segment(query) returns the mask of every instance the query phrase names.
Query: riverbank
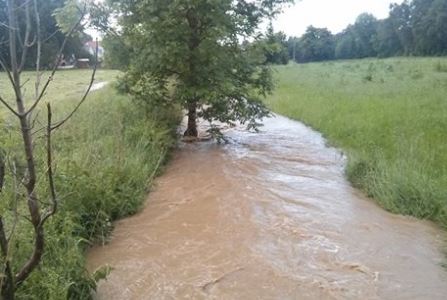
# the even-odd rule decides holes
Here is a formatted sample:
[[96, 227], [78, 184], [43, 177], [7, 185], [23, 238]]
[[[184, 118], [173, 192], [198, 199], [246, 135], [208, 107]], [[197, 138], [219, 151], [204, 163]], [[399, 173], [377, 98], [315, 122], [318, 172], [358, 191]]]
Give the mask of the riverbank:
[[[18, 290], [17, 299], [89, 299], [96, 284], [95, 276], [105, 275], [98, 273], [93, 276], [85, 268], [84, 250], [91, 245], [106, 242], [114, 220], [133, 214], [140, 209], [153, 180], [165, 163], [169, 150], [175, 144], [175, 127], [177, 116], [172, 116], [172, 125], [147, 116], [125, 95], [118, 95], [110, 82], [107, 87], [91, 93], [82, 107], [67, 124], [54, 134], [54, 163], [56, 170], [56, 190], [60, 200], [59, 211], [46, 226], [46, 250], [42, 263]], [[62, 71], [57, 74], [47, 99], [53, 103], [55, 120], [62, 118], [75, 104], [79, 96], [85, 89], [90, 74], [88, 70]], [[27, 220], [21, 220], [17, 227], [15, 241], [18, 246], [13, 253], [15, 262], [21, 262], [29, 255], [31, 247], [29, 226]], [[13, 153], [18, 133], [9, 126], [11, 119], [4, 114], [2, 122], [2, 148]], [[98, 82], [107, 81], [113, 82], [117, 72], [100, 70], [98, 74]], [[36, 138], [36, 147], [39, 162], [45, 158], [44, 140]], [[45, 183], [38, 187], [45, 193]]]
[[447, 88], [446, 58], [393, 58], [384, 60], [372, 59], [281, 66], [276, 68], [278, 87], [273, 96], [267, 98], [267, 103], [274, 111], [302, 121], [323, 133], [330, 143], [344, 150], [349, 158], [346, 173], [351, 182], [379, 202], [383, 207], [392, 212], [432, 220], [447, 228], [447, 103], [445, 99]]

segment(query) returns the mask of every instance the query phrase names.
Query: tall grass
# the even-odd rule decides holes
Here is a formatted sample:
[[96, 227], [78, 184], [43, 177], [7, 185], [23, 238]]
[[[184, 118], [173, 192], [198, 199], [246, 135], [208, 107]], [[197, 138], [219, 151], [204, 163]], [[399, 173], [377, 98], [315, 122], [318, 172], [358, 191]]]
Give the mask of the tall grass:
[[[86, 271], [83, 251], [91, 244], [106, 241], [114, 220], [135, 213], [141, 206], [153, 179], [158, 173], [175, 141], [175, 129], [178, 119], [177, 113], [172, 112], [163, 121], [140, 110], [127, 96], [117, 94], [111, 86], [103, 90], [92, 93], [86, 103], [70, 121], [54, 134], [54, 151], [56, 171], [56, 186], [60, 201], [60, 210], [46, 226], [47, 245], [42, 264], [20, 288], [17, 297], [21, 299], [90, 299], [91, 291], [96, 285], [94, 276]], [[31, 231], [26, 219], [21, 219], [15, 237], [13, 254], [16, 265], [23, 262], [31, 250]], [[59, 119], [73, 106], [77, 98], [63, 93], [54, 93], [49, 98], [57, 108], [54, 119]], [[13, 127], [9, 128], [10, 118], [4, 118], [1, 134], [2, 148], [20, 152], [20, 148], [15, 149], [16, 133]], [[79, 92], [86, 88], [79, 85], [89, 73], [75, 72], [62, 88], [70, 91], [73, 86], [79, 86]], [[45, 149], [39, 141], [35, 144], [38, 155], [38, 164], [43, 164]], [[42, 179], [39, 185], [40, 194], [47, 194], [45, 181]], [[13, 197], [11, 191], [6, 191], [6, 196]], [[103, 74], [108, 79], [109, 74]]]
[[370, 197], [374, 197], [385, 208], [393, 212], [433, 220], [447, 229], [447, 73], [442, 72], [442, 66], [447, 65], [447, 58], [393, 58], [383, 60], [371, 59], [283, 66], [277, 68], [278, 89], [273, 96], [267, 99], [268, 105], [275, 111], [292, 118], [298, 119], [322, 132], [332, 144], [342, 149], [348, 154], [349, 160], [346, 171], [348, 178], [358, 187], [362, 188]]

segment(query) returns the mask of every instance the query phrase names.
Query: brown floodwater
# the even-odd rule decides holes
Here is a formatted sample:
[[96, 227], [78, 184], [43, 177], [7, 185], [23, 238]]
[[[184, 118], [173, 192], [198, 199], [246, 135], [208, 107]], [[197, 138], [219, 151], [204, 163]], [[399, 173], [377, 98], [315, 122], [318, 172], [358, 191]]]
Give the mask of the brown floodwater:
[[442, 252], [444, 233], [430, 223], [388, 213], [350, 186], [343, 174], [345, 159], [338, 150], [326, 146], [320, 134], [297, 122], [278, 116], [265, 121], [261, 133], [256, 134], [229, 128], [226, 133], [232, 141], [226, 145], [217, 145], [212, 142], [181, 145], [163, 176], [159, 178], [142, 211], [134, 216], [117, 222], [111, 241], [106, 246], [93, 248], [88, 255], [88, 270], [107, 264], [114, 268], [106, 281], [100, 282], [96, 297], [102, 299], [447, 299], [447, 272], [441, 265], [444, 259]]

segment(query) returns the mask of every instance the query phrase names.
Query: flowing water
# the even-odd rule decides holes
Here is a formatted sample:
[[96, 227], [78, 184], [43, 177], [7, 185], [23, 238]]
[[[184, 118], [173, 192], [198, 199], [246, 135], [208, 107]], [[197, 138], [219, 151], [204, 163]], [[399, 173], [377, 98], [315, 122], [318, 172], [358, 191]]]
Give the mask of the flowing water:
[[336, 149], [328, 148], [320, 135], [300, 123], [279, 116], [266, 120], [261, 133], [257, 134], [231, 129], [226, 133], [233, 142], [224, 146], [208, 143], [185, 144], [178, 150], [164, 175], [160, 177], [142, 212], [132, 217], [117, 222], [110, 244], [92, 249], [88, 256], [88, 266], [91, 271], [106, 263], [114, 268], [108, 279], [99, 285], [97, 299], [447, 299], [447, 271], [440, 266], [444, 258], [442, 253], [443, 233], [430, 223], [387, 213], [352, 187], [343, 176], [344, 158]]

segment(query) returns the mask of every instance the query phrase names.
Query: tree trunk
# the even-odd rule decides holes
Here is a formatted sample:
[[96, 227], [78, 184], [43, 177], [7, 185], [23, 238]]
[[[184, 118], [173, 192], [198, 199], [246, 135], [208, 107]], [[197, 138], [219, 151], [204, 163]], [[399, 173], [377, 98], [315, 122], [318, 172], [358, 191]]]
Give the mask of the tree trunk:
[[194, 101], [189, 105], [188, 110], [188, 122], [186, 131], [184, 132], [184, 136], [187, 137], [198, 137], [197, 122], [197, 111], [196, 102]]
[[4, 183], [5, 173], [5, 161], [3, 157], [0, 148], [0, 193], [2, 192]]
[[2, 260], [4, 260], [4, 276], [0, 287], [1, 291], [0, 298], [2, 300], [13, 300], [15, 297], [15, 291], [14, 276], [12, 272], [11, 266], [8, 255], [8, 243], [2, 217], [0, 217], [0, 245]]
[[8, 260], [5, 264], [5, 268], [4, 273], [5, 271], [5, 276], [2, 281], [0, 298], [2, 300], [14, 300], [15, 298], [15, 289], [13, 280], [13, 276], [11, 268], [10, 263]]
[[[14, 285], [14, 289], [24, 281], [37, 266], [40, 262], [43, 254], [44, 246], [44, 233], [41, 221], [41, 215], [39, 207], [39, 202], [35, 190], [37, 179], [36, 166], [34, 157], [33, 140], [28, 116], [26, 112], [25, 103], [22, 91], [21, 78], [21, 69], [26, 55], [19, 64], [18, 60], [17, 52], [17, 39], [18, 29], [17, 14], [18, 16], [16, 1], [8, 0], [8, 7], [9, 29], [9, 39], [11, 66], [11, 71], [13, 79], [13, 86], [15, 91], [17, 111], [20, 122], [24, 151], [27, 167], [27, 179], [24, 185], [26, 189], [27, 204], [33, 227], [35, 232], [33, 253], [26, 263], [15, 276]], [[29, 36], [31, 25], [30, 18], [26, 19], [26, 37]], [[30, 3], [28, 0], [25, 7], [29, 14]]]
[[[0, 299], [3, 300], [14, 300], [15, 298], [14, 292], [14, 288], [11, 281], [9, 277], [4, 279], [3, 278], [3, 283], [1, 287], [2, 291], [1, 289]], [[10, 267], [8, 266], [5, 268], [9, 269]], [[10, 270], [6, 270], [4, 271], [9, 271], [10, 273]]]

